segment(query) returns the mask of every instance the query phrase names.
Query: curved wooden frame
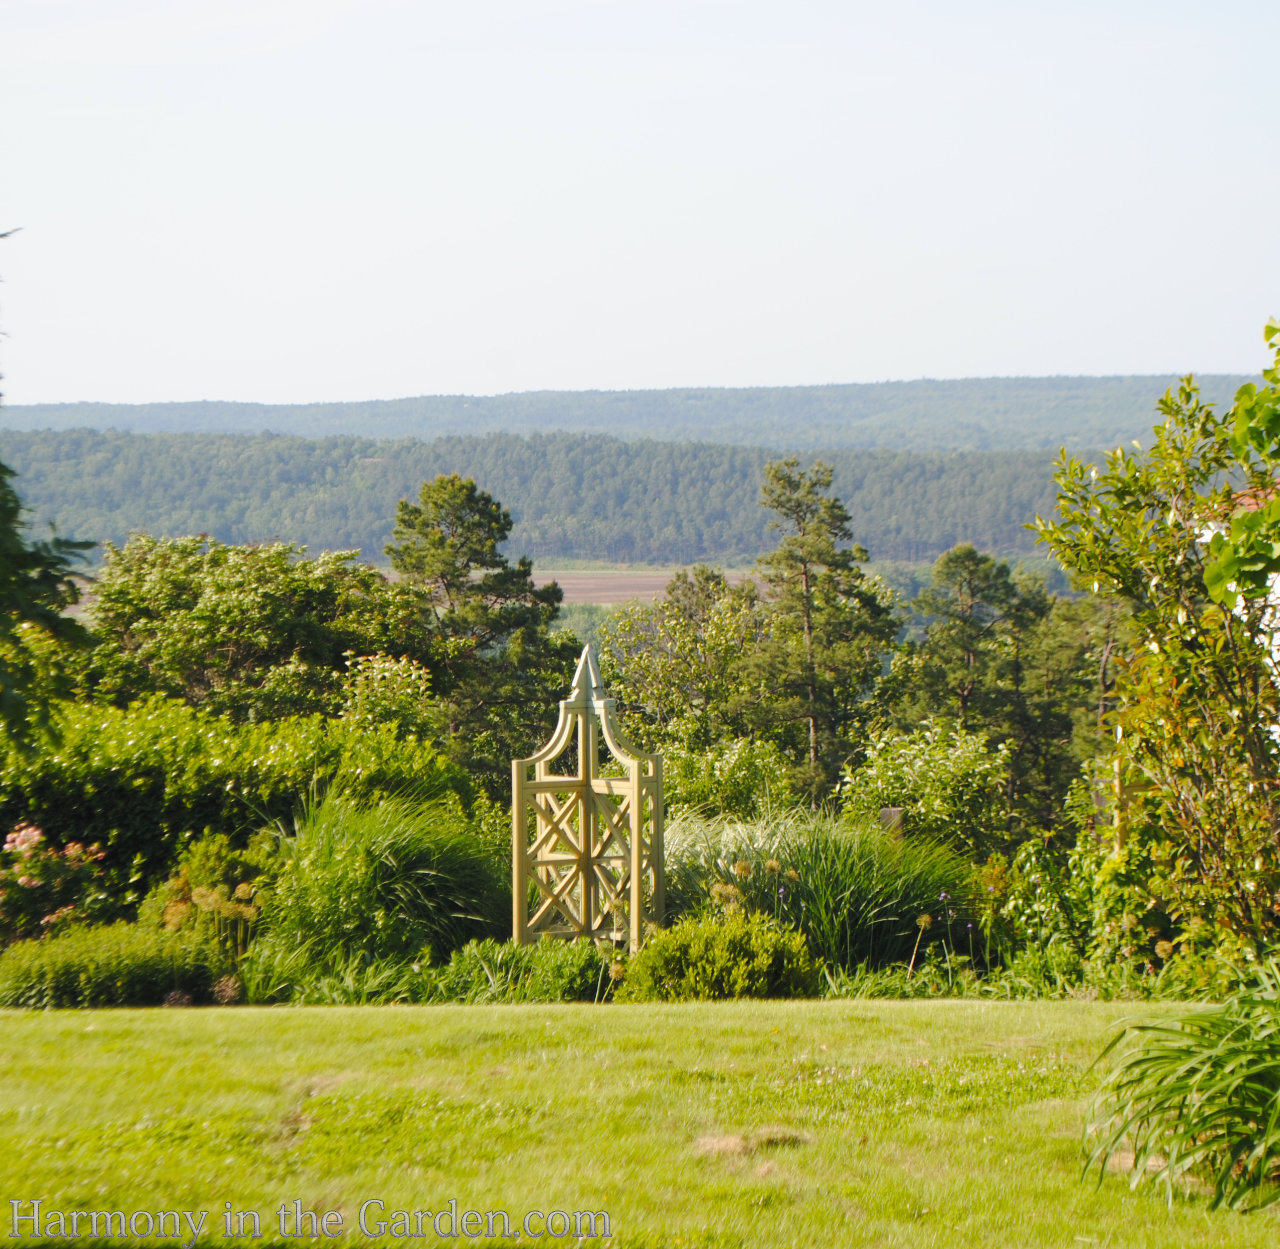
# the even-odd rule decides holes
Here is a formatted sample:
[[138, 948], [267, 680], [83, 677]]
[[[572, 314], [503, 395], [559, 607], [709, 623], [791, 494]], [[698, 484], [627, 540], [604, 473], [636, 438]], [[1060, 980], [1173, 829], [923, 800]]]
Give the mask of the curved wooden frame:
[[[512, 760], [513, 940], [522, 945], [544, 936], [591, 938], [639, 949], [646, 923], [660, 923], [664, 912], [661, 757], [637, 750], [621, 733], [615, 720], [615, 705], [602, 688], [594, 656], [588, 644], [580, 658], [569, 697], [559, 703], [559, 721], [549, 741], [530, 758]], [[626, 771], [626, 776], [598, 775], [601, 744]], [[553, 773], [550, 767], [575, 743], [578, 764], [574, 774]], [[529, 900], [531, 886], [537, 892], [531, 907]]]

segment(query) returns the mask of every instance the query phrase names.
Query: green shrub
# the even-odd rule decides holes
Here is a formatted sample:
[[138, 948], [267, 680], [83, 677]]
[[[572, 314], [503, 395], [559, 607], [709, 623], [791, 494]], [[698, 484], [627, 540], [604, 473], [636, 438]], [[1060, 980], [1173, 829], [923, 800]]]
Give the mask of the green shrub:
[[768, 916], [735, 908], [722, 914], [682, 920], [669, 929], [654, 932], [627, 966], [626, 977], [616, 995], [619, 1001], [675, 1001], [732, 998], [788, 998], [814, 996], [818, 992], [819, 973], [802, 934], [787, 929]]
[[51, 845], [96, 844], [106, 853], [101, 865], [120, 913], [129, 914], [150, 886], [170, 873], [184, 845], [210, 832], [224, 834], [240, 846], [267, 821], [287, 818], [309, 794], [332, 789], [361, 798], [388, 792], [408, 793], [425, 800], [449, 791], [465, 792], [465, 779], [424, 743], [399, 740], [392, 726], [371, 726], [313, 716], [259, 724], [236, 725], [175, 700], [157, 697], [126, 707], [67, 704], [61, 717], [61, 741], [30, 754], [0, 745], [0, 828], [26, 822], [39, 827]]
[[786, 774], [789, 764], [775, 744], [744, 739], [728, 739], [715, 742], [703, 749], [668, 743], [661, 746], [664, 768], [664, 790], [669, 811], [690, 810], [712, 815], [722, 814], [742, 819], [757, 818], [772, 804], [784, 804], [790, 801], [791, 793]]
[[[1171, 1018], [1130, 1023], [1109, 1043], [1102, 1057], [1121, 1049], [1120, 1057], [1095, 1099], [1086, 1131], [1087, 1166], [1104, 1173], [1109, 1160], [1121, 1150], [1133, 1150], [1132, 1186], [1149, 1179], [1163, 1181], [1171, 1201], [1173, 1181], [1187, 1174], [1199, 1175], [1213, 1184], [1213, 1207], [1256, 1208], [1280, 1202], [1280, 966], [1273, 960], [1260, 969], [1255, 983], [1217, 1006], [1195, 1009]], [[1134, 1044], [1122, 1050], [1126, 1038]]]
[[104, 927], [78, 927], [45, 940], [16, 942], [0, 954], [0, 1006], [38, 1008], [125, 1006], [210, 1003], [233, 969], [217, 943], [194, 935], [164, 932], [125, 923]]
[[911, 734], [885, 732], [871, 742], [864, 764], [852, 772], [846, 768], [838, 791], [841, 805], [856, 824], [877, 818], [883, 808], [902, 808], [902, 832], [956, 845], [978, 862], [1005, 841], [1007, 806], [1005, 787], [1009, 763], [1007, 746], [992, 748], [983, 736], [949, 725], [928, 723]]
[[952, 950], [971, 955], [969, 907], [972, 870], [956, 851], [922, 837], [897, 838], [881, 829], [878, 820], [837, 822], [830, 817], [794, 812], [745, 823], [684, 818], [673, 822], [668, 836], [668, 894], [673, 914], [703, 911], [717, 904], [764, 913], [803, 932], [815, 957], [835, 967], [852, 968], [864, 963], [877, 966], [910, 958], [923, 930], [926, 943], [947, 938]]
[[454, 952], [448, 964], [435, 973], [432, 1000], [471, 1003], [515, 1003], [605, 1000], [612, 987], [611, 968], [613, 955], [606, 956], [594, 943], [586, 939], [571, 942], [549, 939], [522, 946], [490, 940], [472, 942]]
[[352, 966], [439, 961], [469, 939], [493, 935], [509, 922], [510, 891], [504, 871], [468, 826], [457, 804], [440, 801], [424, 805], [393, 797], [369, 806], [332, 794], [304, 814], [292, 834], [280, 836], [280, 864], [269, 894], [263, 898], [260, 932], [247, 959], [246, 982], [252, 996], [297, 998], [303, 986]]

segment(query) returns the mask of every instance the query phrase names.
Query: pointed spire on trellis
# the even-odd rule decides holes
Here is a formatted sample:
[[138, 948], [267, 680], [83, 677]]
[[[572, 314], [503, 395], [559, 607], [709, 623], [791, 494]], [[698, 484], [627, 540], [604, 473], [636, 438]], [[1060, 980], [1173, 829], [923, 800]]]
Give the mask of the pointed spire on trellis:
[[[513, 939], [520, 944], [540, 936], [589, 937], [639, 948], [646, 922], [661, 922], [664, 900], [662, 833], [662, 769], [660, 757], [639, 751], [623, 737], [616, 722], [614, 703], [603, 687], [592, 646], [582, 652], [568, 697], [560, 703], [558, 725], [546, 745], [530, 758], [513, 760]], [[576, 771], [570, 774], [552, 772], [552, 765], [576, 744]], [[627, 775], [599, 774], [602, 746]]]
[[572, 705], [580, 704], [593, 706], [598, 702], [603, 702], [608, 699], [599, 673], [592, 647], [589, 643], [584, 647], [576, 668], [568, 703]]

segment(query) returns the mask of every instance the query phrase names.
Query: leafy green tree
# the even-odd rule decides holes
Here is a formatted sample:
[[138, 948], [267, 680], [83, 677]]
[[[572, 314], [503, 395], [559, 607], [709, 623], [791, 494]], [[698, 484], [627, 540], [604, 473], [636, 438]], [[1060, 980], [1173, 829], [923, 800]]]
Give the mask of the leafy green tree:
[[1231, 412], [1233, 422], [1230, 446], [1242, 463], [1248, 465], [1253, 475], [1266, 474], [1272, 479], [1236, 496], [1226, 524], [1211, 537], [1205, 573], [1206, 588], [1213, 600], [1233, 607], [1241, 597], [1252, 601], [1277, 598], [1276, 578], [1280, 576], [1280, 498], [1274, 482], [1280, 475], [1280, 322], [1270, 320], [1263, 334], [1275, 353], [1273, 366], [1262, 371], [1268, 385], [1260, 389], [1251, 383], [1241, 388]]
[[442, 736], [452, 756], [483, 780], [492, 793], [503, 790], [512, 756], [528, 754], [554, 717], [556, 704], [571, 680], [577, 639], [550, 631], [563, 596], [558, 584], [534, 585], [531, 561], [524, 556], [512, 564], [500, 549], [512, 530], [511, 514], [471, 479], [442, 474], [422, 485], [417, 503], [404, 499], [398, 503], [393, 540], [385, 549], [394, 569], [420, 596], [418, 611], [432, 643], [431, 674]]
[[55, 652], [60, 645], [82, 645], [87, 638], [81, 625], [65, 611], [80, 600], [75, 565], [93, 544], [60, 538], [32, 540], [28, 535], [20, 499], [12, 484], [14, 471], [0, 463], [0, 727], [12, 741], [29, 744], [33, 729], [49, 729], [51, 701], [66, 689]]
[[1009, 564], [964, 544], [945, 553], [934, 564], [931, 583], [912, 604], [923, 625], [923, 636], [907, 646], [896, 660], [894, 676], [895, 720], [907, 732], [926, 719], [938, 718], [983, 735], [1009, 752], [1005, 784], [1006, 834], [1017, 840], [1034, 829], [1047, 829], [1062, 821], [1062, 803], [1085, 758], [1096, 752], [1098, 679], [1104, 679], [1112, 642], [1106, 631], [1117, 623], [1114, 608], [1049, 595], [1037, 578], [1016, 574]]
[[857, 738], [876, 710], [875, 696], [898, 625], [891, 598], [879, 583], [867, 577], [859, 565], [868, 558], [865, 549], [852, 543], [849, 515], [841, 501], [831, 495], [832, 469], [821, 461], [803, 471], [794, 457], [765, 465], [761, 502], [776, 516], [771, 526], [783, 534], [776, 549], [757, 563], [766, 591], [766, 629], [760, 643], [747, 660], [755, 689], [755, 704], [751, 711], [757, 723], [768, 727], [793, 761], [795, 787], [815, 804], [830, 792], [843, 764], [858, 751]]
[[720, 572], [701, 564], [690, 570], [680, 570], [668, 584], [664, 596], [652, 604], [633, 604], [618, 612], [601, 626], [607, 685], [628, 712], [633, 738], [653, 748], [674, 742], [697, 752], [723, 739], [746, 736], [750, 731], [742, 712], [752, 693], [742, 660], [761, 642], [764, 626], [763, 606], [754, 583], [747, 581], [735, 586]]
[[[1280, 932], [1280, 849], [1274, 832], [1280, 825], [1280, 702], [1274, 652], [1275, 609], [1262, 594], [1227, 594], [1232, 585], [1248, 587], [1258, 549], [1250, 549], [1247, 530], [1231, 529], [1231, 520], [1273, 496], [1275, 471], [1269, 429], [1280, 424], [1276, 366], [1280, 368], [1280, 327], [1271, 324], [1267, 336], [1278, 354], [1266, 388], [1243, 387], [1232, 410], [1222, 415], [1203, 402], [1191, 378], [1159, 402], [1163, 418], [1150, 451], [1117, 449], [1099, 471], [1070, 456], [1060, 461], [1058, 519], [1036, 523], [1054, 554], [1100, 594], [1119, 600], [1132, 612], [1133, 646], [1119, 662], [1114, 722], [1120, 736], [1119, 759], [1128, 783], [1127, 818], [1129, 843], [1151, 856], [1154, 867], [1147, 885], [1149, 908], [1165, 911], [1189, 930], [1204, 922], [1257, 950]], [[1225, 524], [1229, 531], [1225, 543], [1209, 535]]]
[[422, 660], [429, 652], [430, 639], [418, 625], [411, 596], [345, 551], [308, 558], [294, 544], [230, 545], [201, 537], [159, 538], [135, 534], [123, 548], [107, 543], [105, 564], [97, 580], [92, 619], [99, 641], [83, 679], [101, 697], [123, 704], [150, 693], [163, 693], [238, 721], [264, 720], [309, 713], [336, 714], [343, 704], [343, 680], [349, 653], [407, 655]]

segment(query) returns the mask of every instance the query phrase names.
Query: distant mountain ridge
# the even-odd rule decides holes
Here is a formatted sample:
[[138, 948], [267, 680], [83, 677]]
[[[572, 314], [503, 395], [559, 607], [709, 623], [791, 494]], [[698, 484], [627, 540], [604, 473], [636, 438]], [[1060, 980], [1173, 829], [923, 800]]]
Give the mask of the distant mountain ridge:
[[[1084, 449], [1148, 439], [1158, 398], [1179, 379], [1159, 376], [1042, 377], [933, 380], [761, 388], [527, 392], [493, 396], [437, 396], [356, 402], [276, 405], [214, 401], [138, 404], [83, 403], [0, 406], [0, 428], [15, 430], [115, 429], [137, 433], [273, 433], [306, 437], [349, 436], [430, 440], [450, 435], [575, 433], [602, 434], [625, 440], [695, 441], [800, 451], [846, 448], [879, 448], [915, 452]], [[1206, 375], [1198, 379], [1205, 399], [1228, 404], [1247, 376]]]

